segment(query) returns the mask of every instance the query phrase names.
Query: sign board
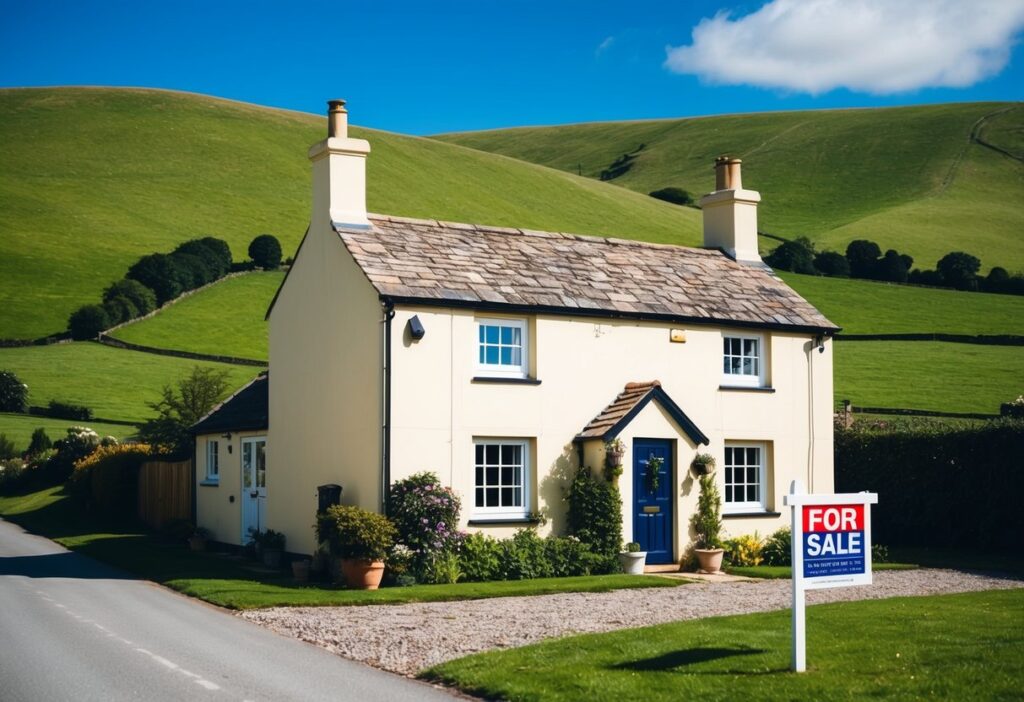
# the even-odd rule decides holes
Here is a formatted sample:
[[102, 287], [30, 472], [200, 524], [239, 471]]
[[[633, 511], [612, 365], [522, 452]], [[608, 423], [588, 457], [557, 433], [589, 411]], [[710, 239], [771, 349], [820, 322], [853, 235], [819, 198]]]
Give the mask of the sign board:
[[879, 501], [876, 493], [839, 494], [805, 494], [799, 481], [793, 481], [790, 492], [783, 502], [791, 508], [792, 518], [793, 650], [792, 669], [800, 673], [806, 669], [805, 641], [805, 590], [872, 584], [871, 554], [870, 505]]

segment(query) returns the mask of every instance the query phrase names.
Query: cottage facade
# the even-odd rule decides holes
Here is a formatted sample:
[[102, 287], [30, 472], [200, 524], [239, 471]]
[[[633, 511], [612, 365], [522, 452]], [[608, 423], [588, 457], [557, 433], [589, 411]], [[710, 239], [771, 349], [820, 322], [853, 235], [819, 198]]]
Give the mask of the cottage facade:
[[[790, 479], [799, 478], [816, 492], [832, 491], [832, 324], [767, 269], [757, 256], [756, 192], [742, 189], [739, 161], [721, 158], [716, 165], [716, 190], [702, 200], [706, 249], [367, 214], [365, 207], [365, 141], [348, 138], [344, 104], [333, 102], [327, 139], [311, 148], [315, 188], [309, 229], [270, 311], [269, 439], [267, 445], [265, 524], [287, 534], [289, 551], [311, 552], [318, 484], [340, 483], [344, 502], [381, 511], [389, 483], [417, 472], [431, 470], [462, 496], [464, 527], [504, 537], [542, 517], [541, 530], [561, 533], [565, 526], [564, 489], [580, 464], [600, 472], [605, 460], [604, 442], [618, 437], [626, 447], [622, 488], [625, 538], [641, 542], [653, 564], [679, 561], [694, 540], [689, 525], [699, 492], [690, 465], [698, 451], [716, 456], [727, 534], [768, 533], [784, 523], [780, 507]], [[663, 459], [659, 480], [646, 468], [651, 457]]]

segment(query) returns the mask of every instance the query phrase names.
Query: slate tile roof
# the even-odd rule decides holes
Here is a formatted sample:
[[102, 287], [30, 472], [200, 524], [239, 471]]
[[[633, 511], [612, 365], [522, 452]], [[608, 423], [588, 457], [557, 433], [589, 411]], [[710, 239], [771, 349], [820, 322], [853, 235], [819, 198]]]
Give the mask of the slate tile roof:
[[656, 380], [642, 383], [635, 382], [627, 383], [623, 391], [577, 435], [576, 439], [602, 438], [608, 430], [620, 421], [641, 401], [656, 387], [660, 387], [660, 381]]
[[191, 427], [192, 434], [200, 434], [267, 429], [269, 425], [268, 418], [269, 395], [268, 390], [268, 374], [262, 373], [245, 386], [223, 401]]
[[340, 237], [379, 294], [399, 300], [471, 305], [475, 303], [544, 308], [568, 312], [658, 316], [693, 321], [726, 321], [748, 325], [837, 331], [837, 327], [766, 268], [737, 263], [720, 251], [560, 233], [373, 215], [370, 229], [337, 228]]

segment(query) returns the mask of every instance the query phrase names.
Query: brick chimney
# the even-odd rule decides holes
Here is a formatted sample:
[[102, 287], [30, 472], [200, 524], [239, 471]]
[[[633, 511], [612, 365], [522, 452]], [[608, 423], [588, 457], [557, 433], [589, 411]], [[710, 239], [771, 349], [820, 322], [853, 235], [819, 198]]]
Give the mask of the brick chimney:
[[312, 146], [308, 154], [313, 169], [313, 192], [311, 225], [320, 224], [354, 227], [369, 227], [366, 206], [366, 156], [371, 151], [367, 140], [348, 138], [348, 116], [344, 100], [329, 100], [328, 105], [328, 134], [326, 139]]
[[761, 200], [759, 192], [742, 189], [741, 170], [741, 160], [720, 155], [715, 161], [716, 190], [702, 197], [700, 203], [703, 215], [704, 246], [710, 248], [721, 248], [737, 261], [756, 264], [762, 264], [758, 251], [757, 224], [757, 205]]

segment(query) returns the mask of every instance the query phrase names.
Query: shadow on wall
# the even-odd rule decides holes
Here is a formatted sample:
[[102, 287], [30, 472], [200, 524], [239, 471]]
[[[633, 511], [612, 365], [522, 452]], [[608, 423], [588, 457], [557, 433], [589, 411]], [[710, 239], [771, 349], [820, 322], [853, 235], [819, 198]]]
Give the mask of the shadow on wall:
[[566, 497], [570, 486], [575, 476], [578, 462], [578, 457], [576, 446], [571, 443], [563, 447], [562, 453], [554, 462], [539, 485], [539, 496], [541, 504], [539, 508], [539, 516], [550, 523], [554, 534], [563, 536], [567, 530], [567, 514], [568, 508]]

